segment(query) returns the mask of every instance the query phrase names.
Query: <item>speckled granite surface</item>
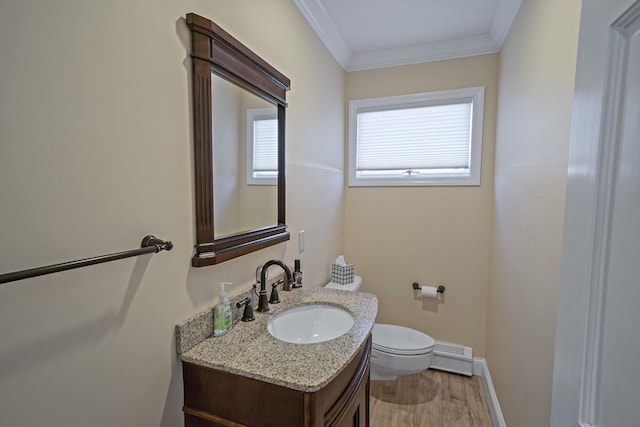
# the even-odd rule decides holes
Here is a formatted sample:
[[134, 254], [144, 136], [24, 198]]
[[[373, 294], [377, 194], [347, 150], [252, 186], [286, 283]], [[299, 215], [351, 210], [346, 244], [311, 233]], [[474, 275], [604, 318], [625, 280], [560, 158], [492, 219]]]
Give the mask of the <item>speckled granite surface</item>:
[[[213, 335], [213, 306], [201, 312], [175, 326], [176, 342], [176, 349], [178, 356], [189, 350], [204, 340]], [[236, 303], [251, 295], [252, 290], [248, 290], [238, 295], [230, 297], [231, 305], [232, 303], [233, 319], [234, 325], [241, 318], [244, 308], [237, 308]], [[257, 302], [257, 296], [253, 299]]]
[[[270, 305], [271, 311], [267, 313], [255, 313], [257, 319], [252, 322], [238, 322], [229, 333], [221, 337], [212, 337], [205, 339], [189, 350], [181, 354], [182, 361], [209, 367], [302, 391], [311, 392], [319, 390], [331, 381], [349, 363], [366, 340], [372, 329], [377, 312], [377, 299], [376, 295], [360, 292], [356, 293], [332, 289], [308, 287], [287, 292], [280, 292], [282, 303]], [[356, 321], [353, 328], [345, 334], [333, 340], [314, 344], [296, 344], [282, 342], [271, 336], [267, 330], [267, 322], [270, 316], [295, 306], [316, 303], [326, 303], [341, 307], [351, 313]], [[202, 323], [194, 322], [199, 329]], [[190, 333], [183, 331], [183, 336]]]
[[205, 311], [199, 313], [176, 326], [175, 330], [176, 336], [176, 350], [179, 355], [189, 350], [205, 339], [213, 335], [213, 308], [210, 308]]

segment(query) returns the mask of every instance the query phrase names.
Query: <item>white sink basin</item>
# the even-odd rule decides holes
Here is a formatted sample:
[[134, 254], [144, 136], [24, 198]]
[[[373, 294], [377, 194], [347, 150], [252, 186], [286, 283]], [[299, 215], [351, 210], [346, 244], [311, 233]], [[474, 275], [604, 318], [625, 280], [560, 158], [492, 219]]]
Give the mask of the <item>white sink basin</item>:
[[354, 318], [350, 313], [336, 306], [324, 304], [314, 304], [295, 307], [274, 315], [268, 322], [267, 328], [270, 334], [281, 341], [292, 343], [305, 344], [318, 343], [334, 339], [348, 332], [354, 326]]

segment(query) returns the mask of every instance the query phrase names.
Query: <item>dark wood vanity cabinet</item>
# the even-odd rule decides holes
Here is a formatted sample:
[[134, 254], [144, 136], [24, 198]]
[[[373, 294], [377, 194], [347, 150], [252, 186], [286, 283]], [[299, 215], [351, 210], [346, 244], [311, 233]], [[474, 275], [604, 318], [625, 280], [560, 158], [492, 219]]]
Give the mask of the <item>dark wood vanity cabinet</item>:
[[[302, 427], [321, 426], [344, 427], [364, 427], [369, 425], [369, 395], [370, 391], [369, 368], [371, 349], [371, 335], [353, 359], [341, 373], [323, 388], [315, 392], [305, 392], [189, 363], [183, 362], [185, 427], [227, 427], [231, 426], [272, 427]], [[286, 367], [286, 355], [283, 355], [282, 364]], [[313, 364], [315, 360], [309, 360], [308, 364]]]

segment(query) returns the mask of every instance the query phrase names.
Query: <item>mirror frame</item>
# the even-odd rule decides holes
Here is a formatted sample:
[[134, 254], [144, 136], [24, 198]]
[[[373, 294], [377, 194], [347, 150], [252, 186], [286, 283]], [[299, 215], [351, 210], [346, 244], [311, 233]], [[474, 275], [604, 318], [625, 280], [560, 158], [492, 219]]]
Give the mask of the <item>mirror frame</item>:
[[[290, 80], [285, 76], [213, 22], [194, 13], [188, 13], [185, 18], [192, 35], [191, 55], [192, 61], [192, 84], [194, 139], [195, 205], [196, 229], [196, 252], [192, 258], [192, 266], [198, 267], [216, 264], [280, 243], [290, 239], [285, 220], [285, 125], [286, 93], [290, 88]], [[211, 84], [212, 72], [242, 88], [276, 105], [278, 112], [278, 144], [277, 219], [276, 224], [215, 238], [214, 227], [213, 160]]]

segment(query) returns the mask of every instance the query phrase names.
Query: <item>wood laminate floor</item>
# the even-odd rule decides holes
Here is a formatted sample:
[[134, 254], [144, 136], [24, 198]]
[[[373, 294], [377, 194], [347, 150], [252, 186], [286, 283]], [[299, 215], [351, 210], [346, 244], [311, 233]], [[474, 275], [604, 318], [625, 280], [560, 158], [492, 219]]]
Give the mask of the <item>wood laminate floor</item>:
[[392, 381], [371, 381], [371, 406], [370, 423], [371, 427], [490, 427], [492, 425], [487, 403], [480, 377], [476, 376], [471, 377], [434, 370], [428, 370], [414, 375], [402, 376]]

